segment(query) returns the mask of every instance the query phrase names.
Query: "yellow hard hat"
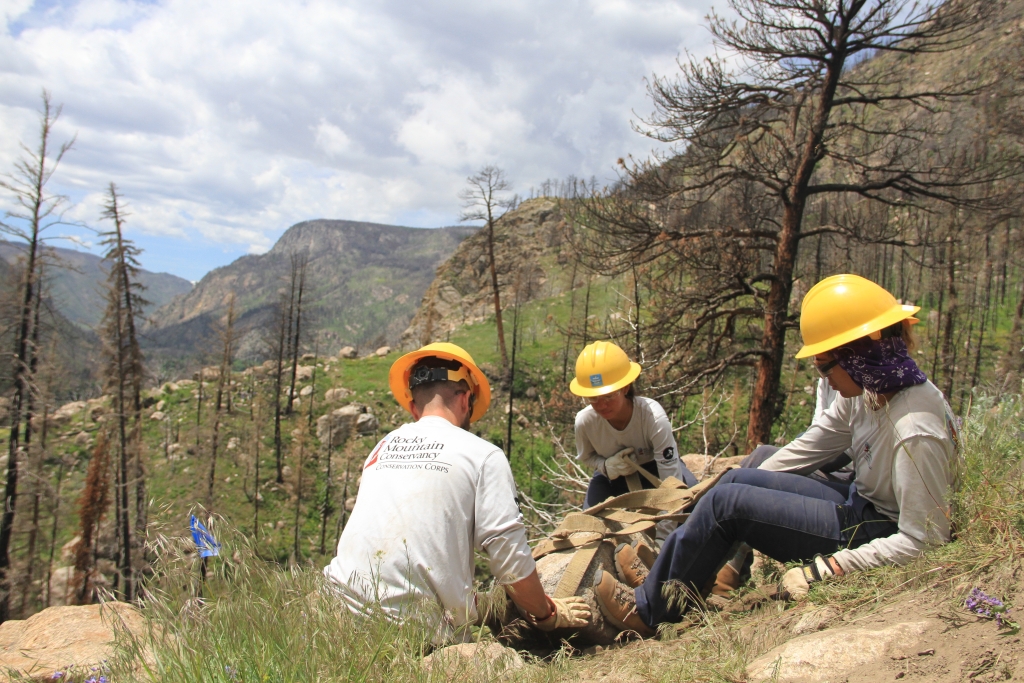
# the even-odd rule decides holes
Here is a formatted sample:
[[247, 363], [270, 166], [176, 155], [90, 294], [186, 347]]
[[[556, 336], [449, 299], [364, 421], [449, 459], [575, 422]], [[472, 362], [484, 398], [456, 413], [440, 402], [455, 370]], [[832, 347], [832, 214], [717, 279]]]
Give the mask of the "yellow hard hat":
[[860, 276], [849, 274], [838, 274], [824, 279], [811, 288], [804, 297], [801, 310], [800, 327], [804, 346], [796, 353], [796, 358], [805, 358], [826, 352], [865, 336], [869, 336], [905, 319], [918, 322], [913, 316], [921, 307], [900, 304], [892, 294], [877, 284]]
[[641, 373], [641, 365], [631, 362], [625, 352], [616, 344], [606, 341], [596, 341], [586, 346], [580, 354], [576, 363], [576, 377], [570, 383], [570, 390], [573, 394], [584, 397], [593, 397], [608, 394], [633, 382]]
[[407, 411], [411, 413], [412, 397], [410, 386], [410, 376], [413, 368], [420, 359], [432, 357], [460, 362], [464, 367], [456, 371], [448, 370], [448, 379], [452, 381], [465, 380], [475, 396], [473, 411], [470, 420], [474, 422], [480, 419], [488, 409], [491, 398], [489, 383], [486, 377], [466, 351], [457, 345], [445, 342], [439, 342], [430, 344], [402, 356], [394, 362], [389, 371], [389, 386], [397, 402]]

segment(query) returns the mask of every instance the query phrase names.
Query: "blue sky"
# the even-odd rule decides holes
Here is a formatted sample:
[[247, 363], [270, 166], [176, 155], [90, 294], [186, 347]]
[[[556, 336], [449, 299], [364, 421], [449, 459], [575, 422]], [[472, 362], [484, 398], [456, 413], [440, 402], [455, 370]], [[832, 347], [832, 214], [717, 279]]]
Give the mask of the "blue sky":
[[[706, 54], [710, 48], [703, 18], [713, 4], [708, 0], [507, 0], [503, 2], [370, 0], [251, 3], [242, 1], [0, 0], [0, 115], [6, 135], [0, 136], [0, 172], [11, 172], [22, 141], [33, 142], [43, 88], [65, 109], [54, 139], [78, 138], [53, 180], [53, 188], [72, 198], [68, 218], [98, 228], [104, 188], [115, 181], [130, 206], [129, 235], [144, 249], [143, 266], [194, 280], [243, 254], [266, 252], [289, 225], [310, 218], [339, 218], [424, 227], [457, 223], [465, 178], [487, 163], [502, 166], [523, 195], [546, 179], [573, 175], [612, 180], [617, 157], [649, 154], [654, 143], [632, 131], [630, 124], [648, 112], [644, 77], [672, 72], [681, 53]], [[73, 234], [86, 249], [96, 238], [85, 228], [55, 228], [51, 235]], [[11, 207], [10, 196], [0, 196], [0, 208]]]

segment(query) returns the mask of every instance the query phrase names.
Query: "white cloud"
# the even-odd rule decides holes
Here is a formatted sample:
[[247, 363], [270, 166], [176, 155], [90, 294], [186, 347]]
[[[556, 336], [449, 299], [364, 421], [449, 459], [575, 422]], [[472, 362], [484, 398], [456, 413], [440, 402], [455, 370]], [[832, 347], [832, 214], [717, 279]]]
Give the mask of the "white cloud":
[[459, 208], [457, 194], [466, 176], [487, 162], [503, 165], [520, 189], [569, 174], [612, 178], [614, 159], [628, 153], [644, 155], [652, 144], [629, 129], [633, 112], [647, 112], [643, 77], [674, 68], [673, 60], [683, 49], [706, 53], [708, 36], [700, 21], [712, 0], [513, 0], [499, 4], [446, 0], [424, 4], [407, 0], [277, 0], [270, 2], [175, 0], [58, 0], [35, 6], [28, 0], [0, 0], [0, 113], [8, 133], [0, 139], [0, 170], [10, 169], [18, 152], [16, 141], [33, 139], [40, 90], [47, 88], [65, 109], [58, 136], [79, 138], [54, 181], [81, 204], [72, 212], [80, 220], [97, 223], [97, 199], [109, 181], [115, 181], [133, 208], [129, 228], [138, 241], [162, 238], [160, 253], [146, 253], [144, 263], [160, 271], [170, 241], [193, 253], [191, 278], [235, 255], [267, 249], [284, 229], [298, 220], [325, 217], [430, 225], [455, 223]]

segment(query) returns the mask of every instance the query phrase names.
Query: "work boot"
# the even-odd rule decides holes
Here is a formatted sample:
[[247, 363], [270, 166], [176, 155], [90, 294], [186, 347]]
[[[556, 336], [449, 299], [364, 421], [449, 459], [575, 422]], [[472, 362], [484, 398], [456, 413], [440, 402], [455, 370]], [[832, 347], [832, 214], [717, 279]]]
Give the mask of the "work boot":
[[724, 597], [729, 597], [732, 592], [740, 588], [744, 582], [739, 572], [729, 564], [727, 562], [717, 574], [713, 587], [711, 589], [711, 594]]
[[656, 635], [656, 631], [647, 626], [637, 613], [634, 590], [615, 579], [611, 573], [603, 571], [593, 587], [596, 600], [604, 616], [610, 623], [624, 631], [636, 632], [642, 638], [650, 638]]
[[615, 556], [615, 563], [616, 573], [621, 581], [632, 588], [639, 587], [644, 581], [649, 573], [649, 569], [640, 558], [634, 548], [625, 542], [616, 547]]

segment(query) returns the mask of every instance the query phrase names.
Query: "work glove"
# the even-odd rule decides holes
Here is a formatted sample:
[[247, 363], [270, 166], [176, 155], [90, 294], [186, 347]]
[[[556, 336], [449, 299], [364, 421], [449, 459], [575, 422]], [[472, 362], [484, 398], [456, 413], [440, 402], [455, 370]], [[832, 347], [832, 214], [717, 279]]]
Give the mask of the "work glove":
[[[791, 599], [798, 600], [805, 598], [809, 592], [810, 584], [835, 576], [844, 574], [842, 569], [831, 555], [827, 558], [817, 553], [810, 563], [788, 570], [783, 577], [782, 584], [784, 591], [788, 593]], [[833, 565], [838, 568], [838, 573], [834, 570]]]
[[625, 448], [607, 458], [604, 463], [606, 476], [611, 480], [631, 474], [636, 470], [636, 466], [628, 457], [634, 453], [633, 448]]
[[553, 610], [546, 619], [534, 621], [536, 626], [541, 631], [549, 632], [556, 629], [571, 628], [581, 628], [589, 624], [591, 613], [590, 607], [583, 598], [576, 596], [572, 596], [565, 598], [547, 598]]

